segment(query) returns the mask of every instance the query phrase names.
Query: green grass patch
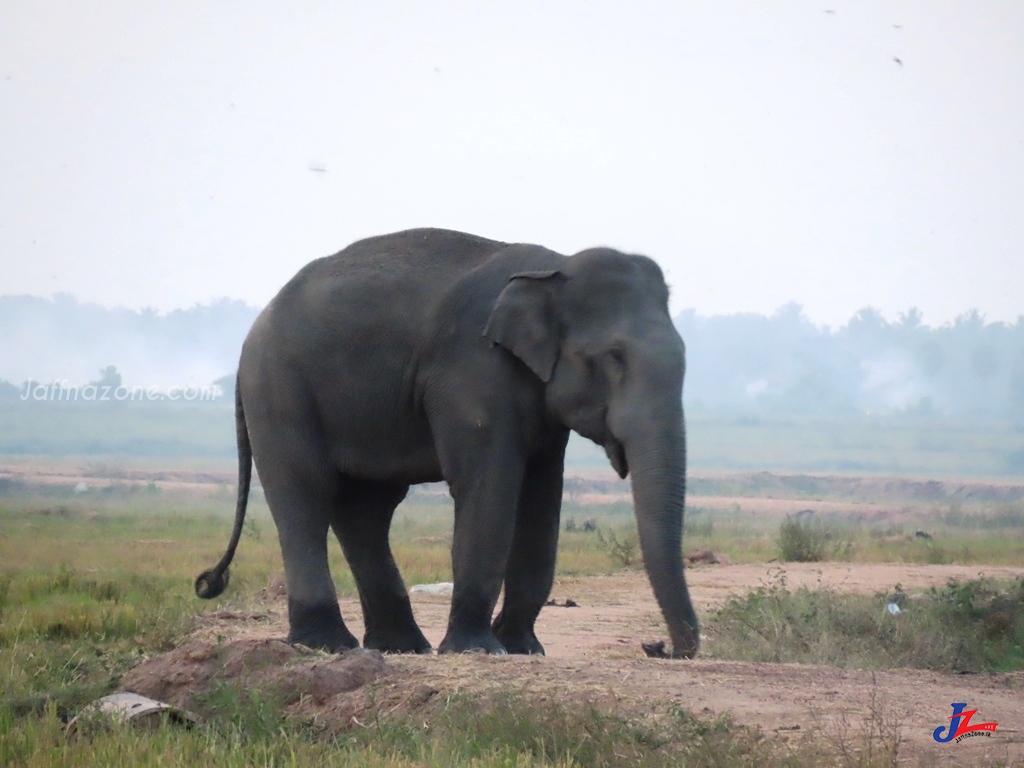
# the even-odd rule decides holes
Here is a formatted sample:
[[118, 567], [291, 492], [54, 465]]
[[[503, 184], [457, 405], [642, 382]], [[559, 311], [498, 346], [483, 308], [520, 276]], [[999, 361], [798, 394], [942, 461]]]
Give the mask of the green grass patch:
[[344, 740], [363, 749], [377, 747], [419, 764], [438, 765], [487, 765], [616, 766], [652, 766], [773, 765], [774, 748], [758, 730], [735, 725], [729, 718], [693, 717], [679, 709], [659, 719], [643, 722], [606, 713], [584, 703], [575, 705], [537, 699], [529, 693], [507, 692], [484, 699], [460, 696], [449, 700], [441, 711], [432, 715], [426, 728], [421, 717], [372, 722], [367, 729], [353, 732]]
[[676, 709], [639, 721], [599, 710], [584, 703], [573, 704], [540, 700], [528, 693], [514, 691], [483, 698], [453, 697], [429, 714], [368, 716], [366, 721], [339, 731], [310, 720], [288, 716], [272, 701], [252, 693], [224, 687], [215, 697], [216, 713], [201, 726], [188, 728], [165, 720], [150, 728], [92, 723], [89, 729], [71, 738], [62, 731], [62, 719], [52, 705], [38, 716], [18, 717], [0, 707], [0, 763], [11, 768], [42, 768], [54, 765], [96, 768], [149, 765], [229, 768], [318, 765], [344, 766], [513, 768], [531, 766], [562, 768], [622, 766], [710, 768], [716, 766], [779, 768], [786, 766], [832, 766], [842, 750], [879, 757], [860, 761], [864, 767], [890, 765], [896, 754], [880, 736], [844, 735], [838, 744], [811, 733], [794, 743], [767, 736], [758, 729], [737, 725], [727, 716], [709, 717]]
[[[1007, 584], [987, 580], [951, 581], [945, 586], [912, 596], [905, 595], [897, 584], [892, 593], [872, 596], [841, 594], [831, 589], [789, 588], [783, 575], [741, 597], [733, 597], [708, 619], [705, 630], [711, 639], [704, 648], [718, 658], [766, 662], [814, 664], [871, 669], [907, 667], [947, 672], [1001, 672], [1024, 669], [1024, 579]], [[886, 606], [893, 600], [901, 609], [894, 615]]]

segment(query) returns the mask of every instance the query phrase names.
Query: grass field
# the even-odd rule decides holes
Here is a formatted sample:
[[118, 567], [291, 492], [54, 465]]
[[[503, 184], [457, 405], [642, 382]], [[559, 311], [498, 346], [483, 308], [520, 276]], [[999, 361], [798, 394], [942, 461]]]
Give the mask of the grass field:
[[[225, 689], [208, 727], [188, 731], [168, 725], [150, 733], [116, 727], [85, 739], [69, 740], [61, 730], [61, 722], [87, 702], [114, 689], [122, 674], [143, 658], [171, 648], [195, 626], [197, 614], [246, 605], [281, 568], [277, 537], [266, 506], [255, 494], [227, 595], [205, 604], [191, 594], [194, 575], [219, 559], [230, 532], [233, 490], [213, 485], [204, 492], [164, 490], [155, 483], [120, 482], [78, 494], [70, 484], [27, 488], [8, 483], [0, 492], [0, 766], [84, 765], [381, 765], [834, 765], [836, 750], [807, 743], [797, 747], [721, 717], [686, 714], [652, 723], [552, 701], [541, 708], [514, 695], [485, 703], [453, 697], [429, 729], [400, 718], [341, 735], [324, 733], [309, 721], [287, 717], [274, 701], [251, 691]], [[788, 588], [784, 583], [750, 589], [708, 618], [729, 658], [859, 666], [942, 668], [946, 647], [913, 642], [942, 626], [946, 644], [976, 646], [981, 650], [961, 665], [977, 671], [1024, 669], [1024, 584], [978, 582], [937, 591], [920, 604], [930, 606], [915, 629], [879, 647], [877, 622], [884, 596], [841, 597], [827, 591]], [[1024, 504], [967, 504], [906, 500], [889, 519], [818, 513], [811, 523], [823, 532], [823, 558], [851, 562], [901, 562], [1024, 565]], [[594, 519], [597, 532], [563, 532], [559, 552], [559, 576], [604, 574], [640, 567], [629, 503], [590, 505], [566, 502], [562, 521]], [[779, 515], [757, 513], [752, 502], [688, 509], [686, 550], [710, 549], [742, 564], [782, 560]], [[408, 584], [450, 580], [451, 505], [446, 499], [414, 493], [397, 514], [391, 537], [397, 561]], [[874, 736], [847, 747], [866, 757], [860, 765], [886, 765], [894, 745], [885, 738], [885, 713], [879, 712]], [[331, 546], [331, 566], [340, 595], [354, 596], [354, 584], [337, 546]]]
[[[809, 416], [774, 416], [770, 414], [708, 411], [692, 408], [687, 413], [690, 467], [694, 469], [755, 470], [802, 472], [854, 472], [860, 474], [996, 477], [1024, 478], [1024, 426], [1000, 420], [965, 417], [957, 418], [908, 414], [844, 414]], [[184, 402], [38, 402], [0, 399], [0, 454], [21, 455], [141, 458], [227, 460], [235, 457], [233, 411], [229, 404]], [[572, 468], [608, 468], [602, 449], [575, 435], [569, 445], [567, 461]]]

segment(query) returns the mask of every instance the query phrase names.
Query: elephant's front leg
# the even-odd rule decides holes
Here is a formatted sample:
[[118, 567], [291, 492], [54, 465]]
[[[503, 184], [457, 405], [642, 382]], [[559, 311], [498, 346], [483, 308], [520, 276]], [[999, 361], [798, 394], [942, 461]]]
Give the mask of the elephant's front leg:
[[513, 542], [506, 570], [504, 604], [493, 625], [494, 634], [510, 653], [544, 655], [544, 649], [534, 633], [534, 624], [551, 591], [555, 570], [563, 485], [564, 455], [568, 432], [564, 432], [547, 449], [534, 455], [528, 463], [519, 498]]
[[515, 510], [523, 475], [523, 459], [512, 452], [486, 450], [466, 457], [449, 483], [455, 502], [455, 522], [452, 551], [454, 588], [447, 632], [438, 649], [440, 653], [469, 651], [503, 654], [507, 651], [491, 629], [491, 619], [502, 585], [515, 527]]

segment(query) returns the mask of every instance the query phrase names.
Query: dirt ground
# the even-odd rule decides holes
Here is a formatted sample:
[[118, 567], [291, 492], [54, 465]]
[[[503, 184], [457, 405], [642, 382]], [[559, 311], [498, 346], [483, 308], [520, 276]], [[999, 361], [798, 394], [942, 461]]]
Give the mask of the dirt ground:
[[[666, 635], [645, 575], [641, 572], [558, 580], [551, 596], [559, 604], [543, 609], [536, 630], [547, 650], [547, 657], [387, 656], [365, 653], [340, 658], [318, 653], [304, 654], [280, 642], [287, 633], [285, 600], [270, 595], [244, 610], [222, 611], [202, 618], [193, 636], [178, 650], [146, 661], [126, 676], [123, 688], [186, 707], [213, 677], [274, 683], [293, 709], [336, 728], [353, 727], [374, 714], [423, 710], [426, 719], [431, 707], [456, 694], [485, 695], [496, 690], [518, 689], [553, 700], [585, 701], [628, 716], [659, 717], [680, 708], [693, 714], [731, 713], [735, 720], [791, 740], [817, 728], [830, 732], [844, 721], [856, 731], [876, 715], [901, 721], [901, 756], [910, 764], [977, 764], [993, 759], [1024, 760], [1024, 673], [989, 675], [948, 675], [912, 670], [873, 672], [812, 666], [718, 661], [704, 657], [689, 661], [647, 659], [640, 648], [640, 641]], [[825, 584], [840, 591], [874, 593], [900, 583], [908, 593], [957, 578], [1023, 576], [1024, 569], [930, 565], [793, 564], [782, 566], [746, 565], [694, 566], [687, 573], [698, 610], [705, 611], [782, 573], [791, 586]], [[935, 728], [948, 723], [952, 702], [967, 702], [979, 721], [999, 721], [992, 737], [967, 739], [959, 744], [937, 744], [931, 736]], [[435, 647], [443, 636], [449, 600], [445, 595], [411, 594], [417, 620]], [[346, 599], [340, 605], [352, 632], [362, 635], [359, 601]], [[713, 650], [714, 638], [704, 638], [705, 649]], [[579, 606], [563, 607], [568, 598]]]

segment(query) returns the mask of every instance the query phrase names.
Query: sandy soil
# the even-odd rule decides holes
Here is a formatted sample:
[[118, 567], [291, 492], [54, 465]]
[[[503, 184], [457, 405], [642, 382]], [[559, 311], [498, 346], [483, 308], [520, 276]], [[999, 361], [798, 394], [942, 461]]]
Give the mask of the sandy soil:
[[[832, 733], [844, 720], [855, 732], [876, 715], [901, 721], [901, 758], [909, 764], [977, 764], [992, 759], [1024, 760], [1024, 673], [992, 675], [948, 675], [912, 670], [873, 672], [812, 666], [719, 661], [703, 657], [689, 662], [646, 659], [639, 641], [665, 635], [657, 607], [642, 571], [607, 576], [559, 579], [551, 595], [559, 605], [544, 608], [536, 630], [547, 651], [547, 657], [387, 656], [378, 668], [364, 658], [354, 673], [319, 656], [298, 678], [304, 688], [295, 692], [295, 709], [349, 727], [368, 715], [368, 708], [407, 711], [454, 694], [484, 694], [497, 688], [517, 688], [555, 699], [583, 700], [640, 717], [658, 717], [679, 708], [698, 714], [731, 713], [735, 720], [792, 740], [818, 728]], [[900, 583], [908, 593], [955, 578], [1023, 576], [1024, 569], [917, 565], [816, 564], [776, 566], [741, 565], [692, 567], [687, 574], [699, 610], [705, 611], [727, 598], [783, 574], [791, 586], [824, 584], [844, 592], [875, 593]], [[193, 665], [209, 662], [213, 647], [227, 642], [235, 654], [270, 654], [276, 664], [294, 652], [279, 642], [269, 652], [264, 644], [286, 636], [285, 601], [269, 597], [252, 606], [203, 617], [183, 656], [150, 659], [127, 677], [124, 687], [187, 706], [189, 686], [199, 685]], [[948, 722], [953, 701], [967, 702], [980, 720], [1000, 722], [995, 736], [938, 745], [932, 738], [933, 729]], [[412, 600], [418, 622], [435, 647], [442, 638], [447, 617], [448, 597], [413, 593]], [[358, 600], [346, 599], [340, 604], [350, 628], [358, 637], [363, 633]], [[242, 662], [226, 661], [223, 668], [242, 668]], [[713, 653], [714, 639], [705, 639], [705, 649]], [[565, 599], [575, 600], [579, 607], [564, 607]], [[183, 681], [179, 689], [167, 681]]]

